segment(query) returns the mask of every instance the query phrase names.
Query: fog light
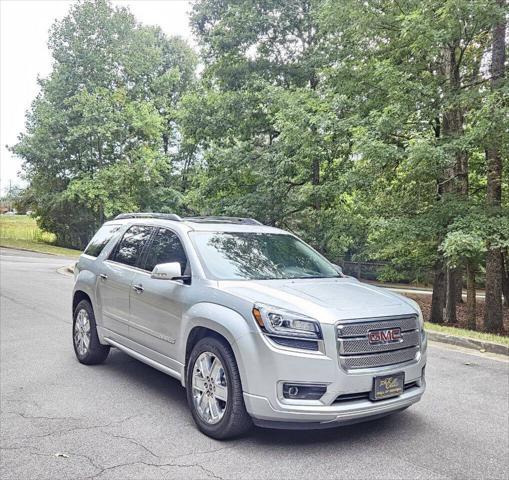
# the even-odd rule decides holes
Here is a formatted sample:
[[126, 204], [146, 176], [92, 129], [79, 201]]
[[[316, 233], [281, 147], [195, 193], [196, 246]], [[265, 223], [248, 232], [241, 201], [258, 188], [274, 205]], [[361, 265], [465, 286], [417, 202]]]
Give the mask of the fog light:
[[284, 383], [283, 386], [283, 394], [284, 398], [291, 399], [295, 399], [316, 400], [320, 399], [326, 392], [327, 386], [323, 384], [306, 384]]
[[299, 392], [299, 388], [295, 386], [291, 386], [289, 387], [288, 388], [288, 393], [290, 397], [297, 397], [297, 396]]

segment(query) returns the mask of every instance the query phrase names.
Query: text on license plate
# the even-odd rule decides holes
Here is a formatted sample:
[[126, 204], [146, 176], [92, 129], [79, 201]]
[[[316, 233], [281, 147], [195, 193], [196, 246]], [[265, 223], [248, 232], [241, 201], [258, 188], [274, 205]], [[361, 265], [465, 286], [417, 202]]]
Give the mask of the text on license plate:
[[404, 389], [404, 372], [393, 374], [392, 375], [380, 376], [374, 378], [373, 387], [372, 391], [370, 396], [371, 400], [380, 400], [389, 398], [401, 395]]

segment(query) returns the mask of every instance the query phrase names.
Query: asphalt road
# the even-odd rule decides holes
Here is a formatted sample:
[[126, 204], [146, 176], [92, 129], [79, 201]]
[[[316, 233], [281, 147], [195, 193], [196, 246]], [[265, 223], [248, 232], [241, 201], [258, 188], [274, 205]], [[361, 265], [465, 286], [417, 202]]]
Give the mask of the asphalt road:
[[71, 262], [61, 257], [1, 250], [1, 467], [0, 476], [3, 480], [42, 478], [53, 479], [144, 479], [167, 478], [277, 479], [466, 478], [508, 479], [509, 473], [508, 405], [509, 399], [509, 364], [503, 359], [431, 344], [427, 370], [428, 390], [423, 401], [400, 414], [369, 423], [329, 430], [296, 432], [255, 429], [243, 438], [227, 442], [214, 441], [198, 432], [187, 409], [184, 391], [178, 382], [114, 349], [105, 364], [92, 367], [81, 365], [75, 359], [71, 343], [71, 299], [72, 277], [57, 272], [58, 268]]

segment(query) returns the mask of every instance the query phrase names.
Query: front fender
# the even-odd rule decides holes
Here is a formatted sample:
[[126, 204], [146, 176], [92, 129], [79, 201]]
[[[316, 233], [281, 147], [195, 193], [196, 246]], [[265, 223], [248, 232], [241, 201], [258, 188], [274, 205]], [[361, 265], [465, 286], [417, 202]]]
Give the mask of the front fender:
[[[237, 363], [244, 388], [247, 387], [247, 378], [244, 359], [242, 353], [238, 347], [238, 340], [242, 337], [251, 333], [253, 329], [249, 323], [242, 315], [235, 311], [226, 307], [216, 304], [203, 302], [195, 305], [186, 312], [183, 317], [183, 327], [181, 331], [181, 336], [178, 342], [180, 346], [178, 354], [180, 362], [185, 365], [186, 346], [190, 333], [195, 327], [203, 327], [214, 331], [223, 336], [229, 343], [234, 353]], [[186, 375], [182, 374], [182, 384], [184, 385]]]

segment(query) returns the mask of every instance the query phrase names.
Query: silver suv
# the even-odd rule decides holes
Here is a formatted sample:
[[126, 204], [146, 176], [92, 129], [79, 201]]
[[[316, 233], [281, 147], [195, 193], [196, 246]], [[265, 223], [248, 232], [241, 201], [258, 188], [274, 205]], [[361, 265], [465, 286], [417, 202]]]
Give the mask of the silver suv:
[[425, 389], [426, 339], [420, 309], [414, 301], [386, 290], [361, 283], [350, 277], [294, 235], [279, 229], [265, 226], [252, 219], [221, 217], [200, 217], [184, 218], [171, 214], [123, 214], [103, 225], [93, 238], [76, 265], [73, 298], [73, 343], [78, 360], [87, 365], [105, 361], [111, 346], [180, 380], [187, 391], [187, 400], [198, 429], [211, 437], [222, 439], [241, 434], [252, 425], [280, 428], [322, 428], [372, 419], [403, 410], [420, 399]]

